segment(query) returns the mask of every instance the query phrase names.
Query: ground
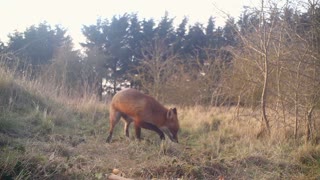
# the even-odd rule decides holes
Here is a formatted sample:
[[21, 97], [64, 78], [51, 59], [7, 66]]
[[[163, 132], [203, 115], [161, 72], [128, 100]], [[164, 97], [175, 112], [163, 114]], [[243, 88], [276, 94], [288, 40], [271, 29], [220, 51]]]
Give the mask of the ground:
[[302, 133], [297, 140], [293, 138], [292, 128], [277, 127], [277, 121], [271, 121], [271, 135], [261, 134], [261, 123], [259, 119], [259, 112], [244, 107], [239, 110], [232, 107], [208, 107], [204, 106], [178, 107], [178, 115], [181, 128], [179, 132], [179, 143], [174, 143], [169, 140], [161, 141], [156, 133], [142, 129], [143, 140], [139, 141], [134, 138], [134, 127], [130, 127], [130, 138], [126, 138], [123, 131], [123, 122], [117, 125], [111, 143], [106, 143], [109, 125], [108, 114], [108, 104], [99, 101], [93, 97], [85, 97], [74, 99], [67, 97], [52, 97], [45, 94], [17, 85], [14, 81], [0, 78], [0, 179], [105, 179], [115, 168], [120, 171], [119, 176], [135, 179], [320, 179], [320, 147], [316, 142], [305, 144]]

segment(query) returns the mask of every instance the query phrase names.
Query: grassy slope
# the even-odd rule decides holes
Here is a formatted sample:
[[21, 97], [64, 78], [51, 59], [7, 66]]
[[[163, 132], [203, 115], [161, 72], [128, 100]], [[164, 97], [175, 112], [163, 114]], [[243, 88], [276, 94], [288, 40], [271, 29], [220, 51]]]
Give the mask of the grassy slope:
[[[115, 168], [120, 169], [122, 176], [138, 179], [154, 178], [165, 179], [173, 178], [190, 179], [217, 179], [222, 176], [226, 179], [315, 179], [320, 177], [320, 146], [303, 146], [298, 143], [286, 139], [284, 135], [275, 133], [271, 137], [257, 139], [258, 125], [253, 114], [234, 120], [233, 115], [233, 110], [199, 107], [179, 108], [181, 131], [179, 135], [180, 145], [166, 141], [162, 144], [156, 134], [145, 130], [141, 131], [146, 139], [138, 143], [132, 136], [129, 140], [124, 138], [121, 123], [117, 126], [112, 144], [105, 144], [108, 126], [106, 105], [90, 99], [66, 100], [66, 98], [54, 98], [44, 93], [37, 93], [36, 86], [22, 87], [20, 81], [0, 76], [0, 179], [102, 179]], [[131, 127], [131, 134], [134, 134]]]

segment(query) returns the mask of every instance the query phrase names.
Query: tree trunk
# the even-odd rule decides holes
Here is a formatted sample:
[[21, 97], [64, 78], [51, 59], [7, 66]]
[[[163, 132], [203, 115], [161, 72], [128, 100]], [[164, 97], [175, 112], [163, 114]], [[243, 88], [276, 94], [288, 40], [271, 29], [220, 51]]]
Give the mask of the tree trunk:
[[263, 121], [268, 134], [270, 134], [270, 128], [269, 121], [266, 114], [266, 107], [267, 91], [267, 87], [269, 79], [268, 70], [268, 61], [267, 57], [264, 57], [264, 67], [265, 65], [264, 74], [264, 79], [263, 88], [261, 96], [261, 105], [262, 115], [262, 119]]
[[263, 50], [263, 54], [262, 57], [264, 65], [263, 74], [264, 79], [262, 92], [261, 97], [261, 105], [262, 115], [262, 119], [264, 122], [265, 127], [267, 131], [268, 135], [270, 135], [270, 128], [269, 121], [266, 114], [267, 89], [269, 81], [269, 66], [268, 68], [269, 60], [268, 58], [269, 56], [268, 52], [269, 53], [268, 49], [270, 37], [268, 36], [271, 34], [267, 34], [267, 28], [265, 23], [264, 0], [262, 0], [261, 3], [261, 17], [260, 22], [262, 23], [262, 27], [263, 31], [261, 31], [261, 49]]
[[306, 124], [306, 136], [305, 143], [311, 142], [310, 141], [312, 138], [312, 116], [314, 108], [314, 106], [313, 106], [308, 110], [306, 120], [307, 121]]
[[299, 99], [298, 95], [300, 86], [300, 67], [301, 63], [300, 61], [297, 68], [297, 72], [296, 81], [297, 82], [295, 92], [295, 128], [294, 133], [295, 139], [297, 139], [298, 131], [298, 126], [299, 126], [298, 122], [298, 118], [299, 112], [298, 113], [299, 107], [298, 108], [299, 104]]
[[296, 92], [295, 95], [295, 124], [294, 135], [295, 139], [297, 139], [298, 131], [298, 124], [299, 126], [298, 121], [298, 92]]

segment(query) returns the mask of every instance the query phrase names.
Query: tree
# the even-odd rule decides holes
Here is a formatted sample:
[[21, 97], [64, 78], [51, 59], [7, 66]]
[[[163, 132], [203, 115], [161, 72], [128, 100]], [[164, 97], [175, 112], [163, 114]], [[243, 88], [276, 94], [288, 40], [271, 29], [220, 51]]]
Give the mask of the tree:
[[206, 31], [206, 37], [207, 41], [206, 46], [212, 48], [216, 48], [217, 43], [214, 30], [215, 30], [215, 25], [214, 18], [212, 17], [210, 17], [208, 21], [208, 24], [205, 31]]
[[142, 22], [142, 43], [141, 41], [142, 46], [146, 47], [147, 46], [151, 46], [152, 44], [152, 42], [155, 37], [155, 23], [153, 19], [149, 19], [149, 20], [144, 19]]
[[4, 43], [0, 41], [0, 53], [4, 51], [5, 49], [5, 44]]
[[137, 15], [136, 14], [132, 14], [130, 20], [130, 25], [128, 31], [128, 43], [132, 56], [133, 54], [132, 60], [137, 66], [138, 62], [142, 57], [141, 51], [142, 45], [142, 41], [143, 35], [142, 30], [141, 23], [139, 20]]
[[[259, 88], [258, 92], [260, 96], [260, 106], [262, 123], [262, 127], [263, 127], [261, 132], [265, 132], [264, 129], [269, 135], [271, 131], [270, 124], [267, 114], [267, 106], [269, 105], [270, 97], [270, 85], [272, 81], [272, 72], [274, 72], [274, 67], [273, 65], [277, 58], [276, 57], [277, 51], [281, 51], [278, 45], [279, 43], [278, 39], [281, 39], [282, 35], [282, 30], [278, 27], [281, 27], [277, 20], [278, 20], [278, 16], [272, 16], [273, 14], [277, 14], [278, 8], [270, 4], [265, 4], [263, 0], [261, 2], [261, 10], [252, 10], [254, 11], [248, 14], [247, 10], [244, 15], [240, 21], [240, 26], [239, 37], [241, 41], [240, 51], [235, 54], [236, 58], [246, 63], [242, 70], [244, 73], [248, 73], [247, 78], [248, 81], [256, 84], [257, 88]], [[269, 9], [265, 8], [270, 5]], [[257, 94], [253, 92], [252, 95]]]
[[175, 38], [176, 40], [174, 46], [174, 52], [180, 55], [183, 55], [183, 53], [186, 43], [185, 45], [186, 37], [186, 33], [187, 31], [186, 26], [188, 22], [187, 16], [186, 18], [185, 16], [180, 24], [179, 24], [177, 29], [176, 30], [176, 34], [175, 32], [176, 36]]
[[320, 78], [319, 80], [320, 72], [320, 0], [308, 0], [308, 12], [306, 13], [309, 18], [307, 19], [306, 30], [307, 34], [306, 39], [309, 45], [310, 52], [309, 53], [310, 55], [308, 59], [308, 62], [311, 66], [307, 72], [309, 72], [310, 79], [308, 89], [310, 90], [307, 99], [308, 99], [306, 121], [307, 119], [306, 126], [306, 142], [311, 141], [314, 129], [314, 125], [313, 116], [315, 108], [320, 104]]
[[235, 18], [228, 18], [224, 27], [223, 28], [223, 34], [224, 42], [224, 46], [233, 46], [233, 47], [237, 45], [238, 41], [237, 35], [237, 31], [239, 31], [234, 19]]
[[259, 14], [257, 13], [252, 12], [252, 8], [248, 8], [248, 6], [241, 15], [239, 20], [238, 23], [239, 27], [239, 31], [240, 31], [242, 35], [244, 35], [255, 32], [256, 31], [258, 27], [260, 22], [259, 19]]
[[71, 46], [72, 48], [71, 38], [66, 35], [66, 30], [59, 26], [58, 25], [53, 28], [49, 25], [44, 22], [36, 26], [34, 25], [28, 28], [23, 32], [16, 32], [9, 35], [9, 40], [7, 50], [15, 53], [21, 60], [21, 66], [27, 66], [31, 65], [35, 68], [36, 66], [45, 64], [49, 64], [51, 59], [52, 59], [56, 50], [63, 46]]
[[165, 40], [155, 39], [151, 48], [150, 46], [144, 47], [143, 51], [143, 59], [138, 69], [138, 80], [141, 82], [143, 89], [148, 91], [157, 98], [159, 98], [163, 91], [165, 85], [167, 81], [171, 76], [173, 74], [177, 56], [171, 51], [166, 44]]
[[44, 72], [41, 76], [41, 78], [44, 82], [50, 80], [50, 83], [54, 85], [58, 91], [57, 92], [61, 93], [65, 93], [65, 95], [72, 96], [72, 95], [77, 96], [83, 95], [85, 90], [83, 81], [82, 76], [83, 69], [84, 67], [82, 63], [82, 59], [79, 52], [71, 50], [71, 47], [64, 46], [56, 50], [55, 54], [52, 60], [52, 63], [48, 65], [45, 65]]
[[104, 57], [102, 61], [105, 68], [107, 79], [113, 83], [113, 91], [116, 92], [117, 82], [122, 78], [124, 78], [126, 73], [130, 66], [134, 52], [130, 49], [129, 45], [130, 39], [133, 36], [128, 36], [128, 30], [130, 26], [129, 19], [130, 21], [130, 16], [126, 14], [118, 17], [114, 16], [110, 22], [107, 20], [103, 21], [99, 20], [97, 21], [96, 25], [84, 26], [82, 30], [87, 39], [86, 43], [81, 45], [89, 50], [87, 51], [97, 50], [101, 52]]
[[184, 53], [191, 59], [196, 59], [196, 57], [199, 57], [201, 61], [201, 63], [203, 63], [202, 61], [205, 57], [205, 53], [203, 52], [203, 48], [206, 47], [206, 36], [204, 32], [204, 28], [203, 28], [202, 24], [196, 23], [196, 24], [190, 27], [189, 26], [189, 31], [187, 35], [186, 36], [186, 44], [184, 49]]
[[171, 18], [169, 18], [169, 16], [168, 12], [165, 12], [165, 14], [160, 21], [158, 25], [155, 29], [155, 37], [156, 39], [160, 39], [164, 40], [164, 43], [169, 46], [172, 46], [172, 44], [175, 40], [175, 34], [173, 24], [173, 19]]

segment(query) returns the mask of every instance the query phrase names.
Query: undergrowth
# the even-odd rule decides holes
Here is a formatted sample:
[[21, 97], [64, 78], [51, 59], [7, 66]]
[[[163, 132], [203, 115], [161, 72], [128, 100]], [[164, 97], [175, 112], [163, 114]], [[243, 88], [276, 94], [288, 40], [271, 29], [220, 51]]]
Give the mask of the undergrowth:
[[[240, 116], [235, 119], [235, 109], [205, 107], [199, 106], [178, 108], [181, 129], [179, 133], [179, 144], [173, 143], [168, 140], [161, 142], [157, 134], [146, 130], [142, 130], [144, 140], [138, 142], [134, 137], [134, 128], [130, 127], [130, 139], [125, 138], [123, 130], [123, 124], [119, 123], [115, 130], [113, 142], [109, 144], [105, 143], [108, 129], [108, 105], [98, 101], [93, 95], [80, 98], [72, 98], [53, 92], [51, 85], [43, 85], [37, 81], [18, 78], [0, 66], [0, 179], [103, 179], [114, 169], [119, 169], [121, 176], [137, 179], [224, 179], [320, 179], [320, 146], [316, 144], [310, 144], [304, 145], [301, 138], [294, 140], [285, 133], [277, 132], [268, 137], [256, 138], [259, 132], [260, 122], [251, 116]], [[251, 110], [244, 108], [245, 114], [250, 114]]]

